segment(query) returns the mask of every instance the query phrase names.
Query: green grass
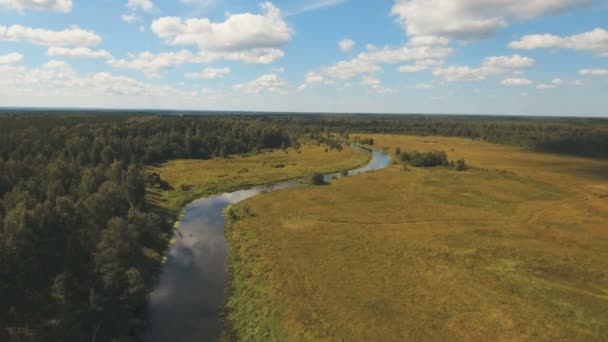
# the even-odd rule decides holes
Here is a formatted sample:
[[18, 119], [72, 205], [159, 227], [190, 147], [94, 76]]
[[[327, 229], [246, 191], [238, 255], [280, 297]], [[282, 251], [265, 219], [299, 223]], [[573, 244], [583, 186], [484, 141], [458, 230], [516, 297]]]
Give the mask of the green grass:
[[[150, 166], [147, 170], [159, 173], [161, 178], [169, 183], [173, 190], [165, 191], [158, 189], [147, 189], [147, 198], [149, 203], [163, 209], [169, 210], [174, 213], [178, 213], [185, 205], [194, 200], [212, 195], [260, 185], [276, 183], [281, 181], [295, 179], [309, 176], [316, 172], [329, 173], [355, 168], [366, 164], [371, 158], [369, 153], [354, 148], [346, 148], [341, 151], [333, 150], [325, 151], [325, 147], [308, 144], [304, 144], [298, 151], [291, 149], [286, 151], [278, 150], [262, 152], [254, 155], [240, 156], [231, 156], [227, 158], [207, 160], [174, 160], [158, 166]], [[192, 189], [182, 190], [181, 185], [189, 185]]]
[[254, 197], [237, 205], [234, 211], [249, 213], [227, 223], [227, 235], [231, 248], [229, 263], [233, 278], [229, 300], [227, 321], [236, 337], [242, 340], [471, 340], [565, 340], [598, 341], [608, 340], [608, 180], [606, 161], [530, 152], [516, 148], [462, 139], [375, 135], [376, 146], [391, 151], [398, 145], [403, 150], [446, 150], [450, 159], [464, 158], [473, 168], [462, 173], [442, 168], [404, 170], [397, 164], [384, 170], [334, 181], [329, 186], [317, 187], [304, 185]]

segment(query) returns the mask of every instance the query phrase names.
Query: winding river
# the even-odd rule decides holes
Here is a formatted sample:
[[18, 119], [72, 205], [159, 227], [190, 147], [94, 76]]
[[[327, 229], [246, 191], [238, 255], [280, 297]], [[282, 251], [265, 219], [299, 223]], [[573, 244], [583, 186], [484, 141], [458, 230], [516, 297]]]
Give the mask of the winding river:
[[[198, 200], [191, 203], [184, 209], [184, 215], [180, 222], [175, 243], [171, 246], [166, 263], [163, 267], [157, 287], [150, 295], [147, 316], [147, 322], [144, 340], [150, 342], [164, 342], [217, 341], [221, 335], [221, 319], [219, 311], [225, 301], [225, 291], [228, 285], [229, 277], [227, 270], [227, 260], [229, 248], [224, 233], [223, 208], [264, 192], [279, 190], [301, 184], [297, 180], [277, 184], [236, 191]], [[373, 157], [366, 166], [349, 172], [348, 176], [384, 168], [390, 164], [390, 159], [385, 153], [369, 150]], [[325, 175], [325, 179], [340, 178], [340, 174]]]

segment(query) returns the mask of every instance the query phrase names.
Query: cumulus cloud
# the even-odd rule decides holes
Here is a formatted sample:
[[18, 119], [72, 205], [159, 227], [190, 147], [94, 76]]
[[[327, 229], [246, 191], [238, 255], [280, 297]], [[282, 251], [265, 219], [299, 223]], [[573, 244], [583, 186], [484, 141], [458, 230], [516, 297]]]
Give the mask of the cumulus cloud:
[[122, 20], [127, 23], [130, 24], [140, 21], [140, 19], [136, 14], [132, 13], [130, 14], [123, 14], [121, 17]]
[[355, 47], [356, 43], [354, 40], [350, 39], [345, 39], [338, 42], [339, 49], [344, 52], [350, 52]]
[[579, 71], [579, 74], [585, 76], [608, 76], [608, 69], [583, 69]]
[[205, 64], [220, 60], [236, 61], [248, 64], [269, 64], [284, 55], [283, 51], [276, 49], [266, 49], [262, 48], [242, 51], [228, 52], [200, 52], [196, 53], [186, 50], [181, 50], [174, 52], [153, 53], [148, 51], [137, 54], [131, 54], [128, 59], [110, 59], [107, 63], [117, 68], [131, 69], [141, 71], [148, 77], [160, 77], [160, 71], [184, 64]]
[[246, 83], [234, 85], [235, 90], [248, 94], [258, 95], [264, 92], [273, 93], [282, 93], [283, 89], [286, 84], [280, 78], [276, 73], [272, 73], [263, 75], [256, 79]]
[[194, 18], [185, 20], [177, 17], [162, 17], [154, 21], [151, 26], [152, 31], [169, 45], [195, 45], [203, 49], [213, 51], [239, 51], [258, 48], [276, 48], [289, 42], [292, 37], [292, 30], [284, 20], [279, 9], [267, 1], [261, 5], [265, 13], [260, 15], [248, 13], [230, 15], [224, 22], [214, 23], [207, 19]]
[[501, 83], [506, 86], [527, 86], [532, 84], [533, 83], [531, 80], [523, 78], [506, 78], [508, 79], [504, 79]]
[[520, 40], [511, 42], [508, 47], [515, 49], [522, 49], [529, 50], [545, 48], [557, 48], [590, 51], [602, 57], [608, 57], [608, 31], [601, 28], [597, 28], [591, 31], [564, 37], [550, 34], [536, 34], [523, 36]]
[[441, 76], [447, 81], [479, 81], [484, 80], [489, 76], [504, 74], [523, 68], [529, 68], [535, 65], [535, 61], [530, 58], [517, 55], [511, 56], [502, 56], [488, 57], [483, 60], [481, 66], [476, 68], [472, 68], [468, 66], [450, 66], [446, 68], [437, 68], [432, 71], [435, 76]]
[[185, 75], [187, 78], [196, 79], [219, 79], [223, 78], [231, 72], [230, 68], [225, 67], [227, 68], [205, 68], [202, 72], [198, 73], [189, 73]]
[[59, 12], [71, 12], [72, 8], [72, 0], [0, 0], [0, 6], [6, 7], [12, 9], [20, 11], [29, 10], [47, 10]]
[[11, 53], [4, 55], [0, 55], [0, 65], [12, 64], [16, 64], [21, 62], [23, 59], [23, 55], [19, 53]]
[[420, 60], [415, 63], [416, 64], [410, 65], [404, 65], [399, 67], [397, 71], [404, 73], [415, 73], [427, 70], [431, 67], [434, 66], [439, 66], [443, 64], [443, 60], [434, 60], [430, 59], [428, 60]]
[[395, 0], [391, 13], [399, 18], [401, 25], [409, 36], [423, 36], [427, 35], [444, 36], [465, 40], [487, 38], [513, 20], [524, 20], [555, 13], [591, 4], [594, 0], [432, 0]]
[[536, 88], [540, 90], [553, 89], [564, 84], [564, 81], [559, 78], [555, 78], [549, 83], [541, 83], [536, 86]]
[[342, 79], [348, 79], [360, 74], [365, 74], [374, 73], [380, 71], [381, 69], [378, 65], [370, 61], [357, 58], [352, 60], [346, 61], [341, 61], [331, 66], [321, 69], [322, 73], [329, 75], [335, 78]]
[[0, 85], [6, 86], [12, 89], [18, 89], [22, 91], [30, 91], [40, 94], [55, 93], [60, 90], [60, 94], [70, 94], [73, 98], [74, 94], [99, 95], [140, 96], [144, 95], [156, 97], [175, 96], [188, 96], [188, 93], [166, 86], [160, 86], [145, 83], [129, 77], [103, 72], [87, 75], [79, 75], [67, 62], [52, 60], [39, 67], [29, 68], [22, 66], [0, 65]]
[[362, 77], [361, 84], [368, 87], [377, 93], [381, 94], [390, 93], [394, 93], [397, 91], [396, 90], [384, 87], [381, 81], [372, 75], [366, 75]]
[[298, 89], [300, 91], [313, 87], [317, 85], [326, 84], [327, 82], [324, 77], [320, 74], [315, 72], [308, 72], [305, 77], [305, 79], [304, 83], [299, 86]]
[[[361, 74], [369, 74], [377, 72], [381, 70], [380, 64], [393, 64], [411, 61], [419, 61], [421, 65], [430, 65], [428, 61], [433, 60], [433, 63], [438, 63], [453, 53], [453, 49], [446, 46], [424, 45], [424, 41], [411, 42], [401, 47], [387, 47], [380, 49], [373, 46], [368, 46], [366, 51], [361, 53], [354, 59], [345, 61], [341, 61], [331, 66], [321, 69], [322, 73], [340, 79], [348, 79]], [[436, 41], [428, 41], [425, 43], [436, 43]]]
[[61, 47], [49, 47], [47, 50], [47, 55], [55, 57], [81, 58], [86, 58], [95, 59], [97, 58], [102, 59], [108, 59], [113, 57], [108, 51], [104, 50], [94, 50], [90, 48], [86, 47], [69, 48]]
[[126, 6], [134, 11], [137, 10], [141, 10], [146, 12], [150, 12], [154, 10], [155, 6], [153, 2], [150, 0], [128, 0]]
[[43, 29], [26, 27], [21, 25], [4, 26], [0, 25], [0, 40], [5, 41], [22, 42], [26, 42], [34, 44], [50, 46], [92, 46], [101, 43], [102, 38], [94, 32], [83, 30], [75, 26], [60, 31], [56, 31]]

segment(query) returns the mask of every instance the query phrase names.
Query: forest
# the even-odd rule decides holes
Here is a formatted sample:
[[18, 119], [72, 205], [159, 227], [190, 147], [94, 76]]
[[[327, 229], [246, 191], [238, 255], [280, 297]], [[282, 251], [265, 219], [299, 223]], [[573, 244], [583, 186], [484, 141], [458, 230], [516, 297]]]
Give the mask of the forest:
[[301, 139], [315, 139], [331, 148], [342, 148], [334, 132], [346, 136], [355, 133], [381, 133], [458, 136], [561, 153], [608, 156], [608, 122], [600, 120], [515, 118], [343, 115], [177, 115], [101, 113], [9, 113], [0, 114], [0, 280], [0, 340], [105, 341], [117, 337], [122, 341], [137, 340], [144, 325], [143, 315], [147, 296], [156, 279], [171, 236], [175, 213], [166, 213], [145, 202], [146, 183], [161, 184], [162, 179], [144, 172], [144, 166], [175, 159], [207, 159], [297, 145]]
[[292, 138], [287, 131], [263, 119], [114, 116], [19, 116], [0, 117], [0, 279], [0, 341], [20, 340], [83, 341], [94, 339], [102, 341], [118, 338], [122, 341], [135, 337], [143, 326], [142, 315], [148, 293], [152, 287], [170, 237], [173, 217], [155, 210], [145, 202], [145, 176], [141, 167], [175, 158], [209, 158], [291, 145]]

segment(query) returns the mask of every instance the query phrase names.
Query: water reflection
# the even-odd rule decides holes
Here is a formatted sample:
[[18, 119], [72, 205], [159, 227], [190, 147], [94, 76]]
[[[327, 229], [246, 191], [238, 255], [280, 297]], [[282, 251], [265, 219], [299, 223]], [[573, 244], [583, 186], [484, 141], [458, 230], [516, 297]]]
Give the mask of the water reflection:
[[[233, 192], [199, 200], [188, 205], [185, 209], [184, 216], [180, 223], [175, 244], [171, 246], [166, 263], [163, 268], [157, 287], [150, 295], [147, 319], [147, 327], [144, 339], [149, 342], [182, 341], [217, 341], [221, 334], [221, 324], [217, 309], [222, 306], [228, 279], [226, 264], [228, 253], [228, 246], [224, 234], [224, 220], [222, 214], [223, 208], [263, 192], [273, 191], [293, 186], [300, 182], [293, 181], [284, 183]], [[384, 168], [390, 164], [390, 157], [377, 151], [371, 151], [372, 159], [367, 166], [349, 172], [349, 176]], [[326, 179], [343, 177], [339, 174], [327, 175]]]

